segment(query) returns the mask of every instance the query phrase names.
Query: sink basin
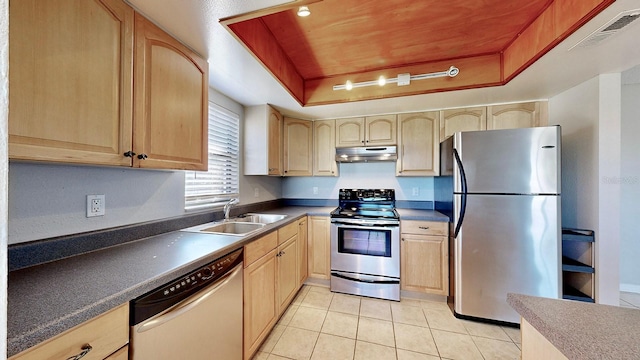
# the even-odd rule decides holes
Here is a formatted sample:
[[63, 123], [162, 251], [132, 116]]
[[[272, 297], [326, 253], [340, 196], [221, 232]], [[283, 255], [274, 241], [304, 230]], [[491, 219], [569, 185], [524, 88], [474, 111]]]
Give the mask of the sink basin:
[[273, 214], [248, 213], [240, 216], [234, 219], [234, 221], [239, 221], [244, 222], [264, 224], [270, 224], [277, 221], [281, 220], [287, 217], [287, 215]]
[[213, 224], [207, 224], [201, 225], [183, 230], [184, 231], [197, 232], [201, 232], [217, 234], [231, 235], [244, 236], [265, 226], [266, 225], [261, 223], [243, 222], [232, 221], [230, 222], [225, 222]]

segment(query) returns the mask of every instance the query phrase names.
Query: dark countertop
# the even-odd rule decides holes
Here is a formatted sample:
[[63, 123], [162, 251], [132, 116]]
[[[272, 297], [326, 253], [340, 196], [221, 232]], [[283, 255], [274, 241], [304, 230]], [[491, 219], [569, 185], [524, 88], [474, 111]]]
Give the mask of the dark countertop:
[[[133, 241], [56, 261], [9, 272], [8, 281], [8, 332], [7, 355], [11, 356], [146, 293], [237, 249], [267, 233], [277, 229], [303, 216], [327, 216], [336, 207], [320, 207], [288, 206], [269, 210], [263, 213], [285, 214], [289, 216], [245, 237], [174, 231]], [[433, 210], [398, 209], [402, 219], [437, 221], [448, 221], [447, 217]]]
[[449, 217], [437, 211], [433, 210], [404, 209], [398, 208], [397, 210], [400, 216], [400, 220], [411, 220], [430, 221], [445, 222], [449, 222]]
[[599, 360], [608, 359], [640, 359], [640, 338], [638, 334], [640, 327], [640, 310], [613, 306], [566, 300], [550, 299], [510, 293], [507, 297], [507, 302], [542, 335], [548, 340], [569, 359]]

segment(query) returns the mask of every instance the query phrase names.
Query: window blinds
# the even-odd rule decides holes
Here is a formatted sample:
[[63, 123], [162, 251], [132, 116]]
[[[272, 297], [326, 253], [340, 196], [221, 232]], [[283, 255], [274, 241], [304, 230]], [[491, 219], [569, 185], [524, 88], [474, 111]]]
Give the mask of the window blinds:
[[208, 152], [208, 172], [190, 171], [185, 171], [185, 210], [191, 210], [221, 206], [232, 198], [237, 198], [239, 194], [239, 119], [238, 115], [209, 101]]

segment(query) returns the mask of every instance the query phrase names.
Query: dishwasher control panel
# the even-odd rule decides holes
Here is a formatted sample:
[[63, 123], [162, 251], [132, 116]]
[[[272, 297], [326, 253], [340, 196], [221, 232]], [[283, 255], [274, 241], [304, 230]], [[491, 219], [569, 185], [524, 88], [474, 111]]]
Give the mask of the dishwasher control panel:
[[242, 251], [240, 250], [215, 261], [161, 288], [161, 289], [158, 293], [163, 295], [163, 297], [169, 297], [182, 292], [186, 292], [193, 288], [198, 288], [205, 284], [215, 281], [226, 273], [228, 269], [233, 268], [236, 264], [238, 259], [241, 260]]
[[243, 249], [239, 250], [224, 256], [186, 275], [167, 284], [153, 290], [131, 301], [131, 310], [130, 319], [131, 325], [137, 324], [144, 318], [148, 318], [149, 314], [155, 312], [158, 303], [162, 302], [166, 308], [166, 303], [177, 303], [188, 297], [196, 292], [221, 278], [238, 265], [242, 263], [243, 257]]

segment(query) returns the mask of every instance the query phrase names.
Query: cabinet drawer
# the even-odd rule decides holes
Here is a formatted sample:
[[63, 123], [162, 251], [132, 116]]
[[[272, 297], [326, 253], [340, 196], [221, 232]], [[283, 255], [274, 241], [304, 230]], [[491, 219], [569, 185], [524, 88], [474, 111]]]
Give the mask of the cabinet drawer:
[[277, 247], [278, 243], [278, 232], [274, 231], [258, 239], [245, 246], [244, 251], [244, 266], [245, 268], [266, 254], [270, 251]]
[[444, 236], [448, 236], [448, 222], [438, 222], [416, 221], [412, 221], [408, 220], [406, 221], [401, 221], [401, 233], [418, 234], [429, 235]]
[[283, 227], [278, 230], [278, 245], [279, 245], [285, 242], [292, 237], [296, 235], [297, 235], [298, 229], [298, 222], [294, 222], [290, 224]]
[[104, 359], [107, 360], [128, 360], [128, 344], [106, 358]]
[[83, 345], [88, 344], [92, 346], [92, 350], [87, 353], [82, 360], [96, 360], [105, 358], [128, 343], [129, 335], [129, 307], [127, 303], [71, 329], [45, 342], [40, 344], [10, 358], [11, 360], [64, 359], [77, 355], [82, 351]]

